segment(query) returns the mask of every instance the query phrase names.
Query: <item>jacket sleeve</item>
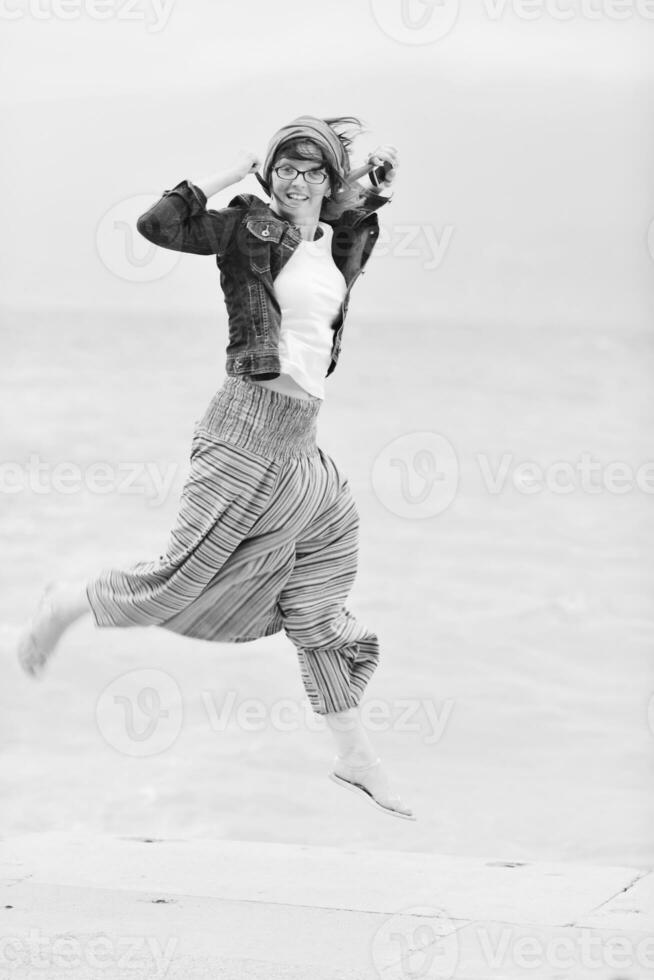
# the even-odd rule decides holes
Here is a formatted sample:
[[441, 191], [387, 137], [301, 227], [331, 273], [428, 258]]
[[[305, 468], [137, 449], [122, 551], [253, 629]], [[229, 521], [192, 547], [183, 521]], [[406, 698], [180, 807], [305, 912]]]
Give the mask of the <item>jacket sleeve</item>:
[[201, 189], [187, 180], [183, 180], [172, 189], [164, 191], [162, 197], [148, 210], [137, 219], [136, 225], [138, 232], [155, 245], [178, 251], [202, 255], [224, 255], [237, 222], [242, 215], [242, 208], [230, 206], [219, 210], [206, 210], [207, 197]]
[[366, 189], [366, 197], [364, 201], [357, 210], [362, 210], [367, 214], [379, 209], [382, 206], [390, 202], [393, 198], [372, 190]]

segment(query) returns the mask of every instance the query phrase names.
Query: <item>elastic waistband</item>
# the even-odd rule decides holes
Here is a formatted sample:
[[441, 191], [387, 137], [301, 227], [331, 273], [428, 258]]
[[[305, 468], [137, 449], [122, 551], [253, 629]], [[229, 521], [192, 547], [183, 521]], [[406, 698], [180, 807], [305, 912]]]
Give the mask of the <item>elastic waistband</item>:
[[214, 439], [233, 443], [264, 457], [281, 460], [301, 456], [317, 454], [317, 417], [323, 400], [297, 398], [249, 381], [237, 376], [228, 375], [220, 388], [212, 398], [199, 424]]

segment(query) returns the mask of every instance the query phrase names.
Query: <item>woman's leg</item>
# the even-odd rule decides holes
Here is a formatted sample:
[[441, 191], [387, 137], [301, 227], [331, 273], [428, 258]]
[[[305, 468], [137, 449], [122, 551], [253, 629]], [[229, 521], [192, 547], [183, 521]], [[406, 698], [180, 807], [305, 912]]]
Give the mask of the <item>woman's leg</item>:
[[20, 664], [26, 672], [33, 676], [40, 674], [63, 634], [70, 625], [86, 614], [91, 614], [91, 609], [86, 590], [86, 582], [55, 581], [48, 584], [43, 592], [29, 626], [22, 633], [18, 641], [17, 653]]
[[322, 479], [326, 478], [329, 491], [325, 497], [325, 505], [297, 539], [294, 569], [278, 600], [285, 631], [296, 647], [304, 686], [313, 710], [324, 716], [338, 749], [333, 771], [344, 779], [361, 784], [385, 807], [407, 815], [411, 813], [391, 791], [384, 769], [363, 725], [358, 706], [379, 659], [378, 636], [365, 628], [345, 606], [357, 569], [359, 517], [349, 486], [329, 456], [322, 454]]
[[363, 725], [358, 706], [343, 711], [326, 713], [324, 717], [336, 744], [337, 754], [334, 764], [334, 773], [347, 781], [358, 783], [381, 804], [388, 809], [412, 818], [412, 812], [391, 789], [387, 775]]
[[329, 712], [323, 715], [335, 741], [338, 756], [344, 763], [355, 766], [362, 766], [374, 762], [377, 758], [376, 752], [362, 723], [358, 706], [337, 712]]

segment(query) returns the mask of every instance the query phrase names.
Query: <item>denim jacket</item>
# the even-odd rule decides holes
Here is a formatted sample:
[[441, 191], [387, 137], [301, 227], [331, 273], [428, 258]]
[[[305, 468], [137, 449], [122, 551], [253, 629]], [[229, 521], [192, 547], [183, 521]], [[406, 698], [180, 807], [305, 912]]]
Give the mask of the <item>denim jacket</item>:
[[[201, 255], [215, 255], [228, 315], [229, 340], [226, 352], [226, 371], [228, 375], [249, 375], [263, 379], [278, 378], [281, 368], [279, 353], [281, 311], [274, 292], [274, 280], [302, 240], [298, 229], [275, 213], [268, 204], [252, 194], [238, 194], [221, 210], [206, 210], [207, 197], [199, 187], [185, 179], [168, 191], [137, 220], [137, 230], [150, 242], [169, 249]], [[326, 378], [335, 370], [341, 347], [341, 338], [352, 286], [363, 270], [379, 235], [377, 209], [390, 199], [368, 190], [363, 206], [345, 212], [337, 219], [326, 222], [332, 226], [332, 255], [346, 282], [346, 291], [339, 312], [331, 325], [333, 333], [331, 359]]]

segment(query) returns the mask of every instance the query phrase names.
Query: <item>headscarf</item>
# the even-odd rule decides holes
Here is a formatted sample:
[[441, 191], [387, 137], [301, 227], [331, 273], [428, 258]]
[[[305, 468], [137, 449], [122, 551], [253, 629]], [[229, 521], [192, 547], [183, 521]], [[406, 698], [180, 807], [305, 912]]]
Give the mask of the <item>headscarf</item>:
[[277, 150], [282, 143], [290, 139], [301, 138], [310, 139], [321, 147], [326, 160], [342, 178], [349, 172], [349, 158], [346, 148], [333, 128], [322, 119], [308, 115], [303, 115], [294, 119], [291, 123], [280, 128], [274, 135], [268, 145], [262, 169], [264, 180], [270, 184], [270, 175]]

